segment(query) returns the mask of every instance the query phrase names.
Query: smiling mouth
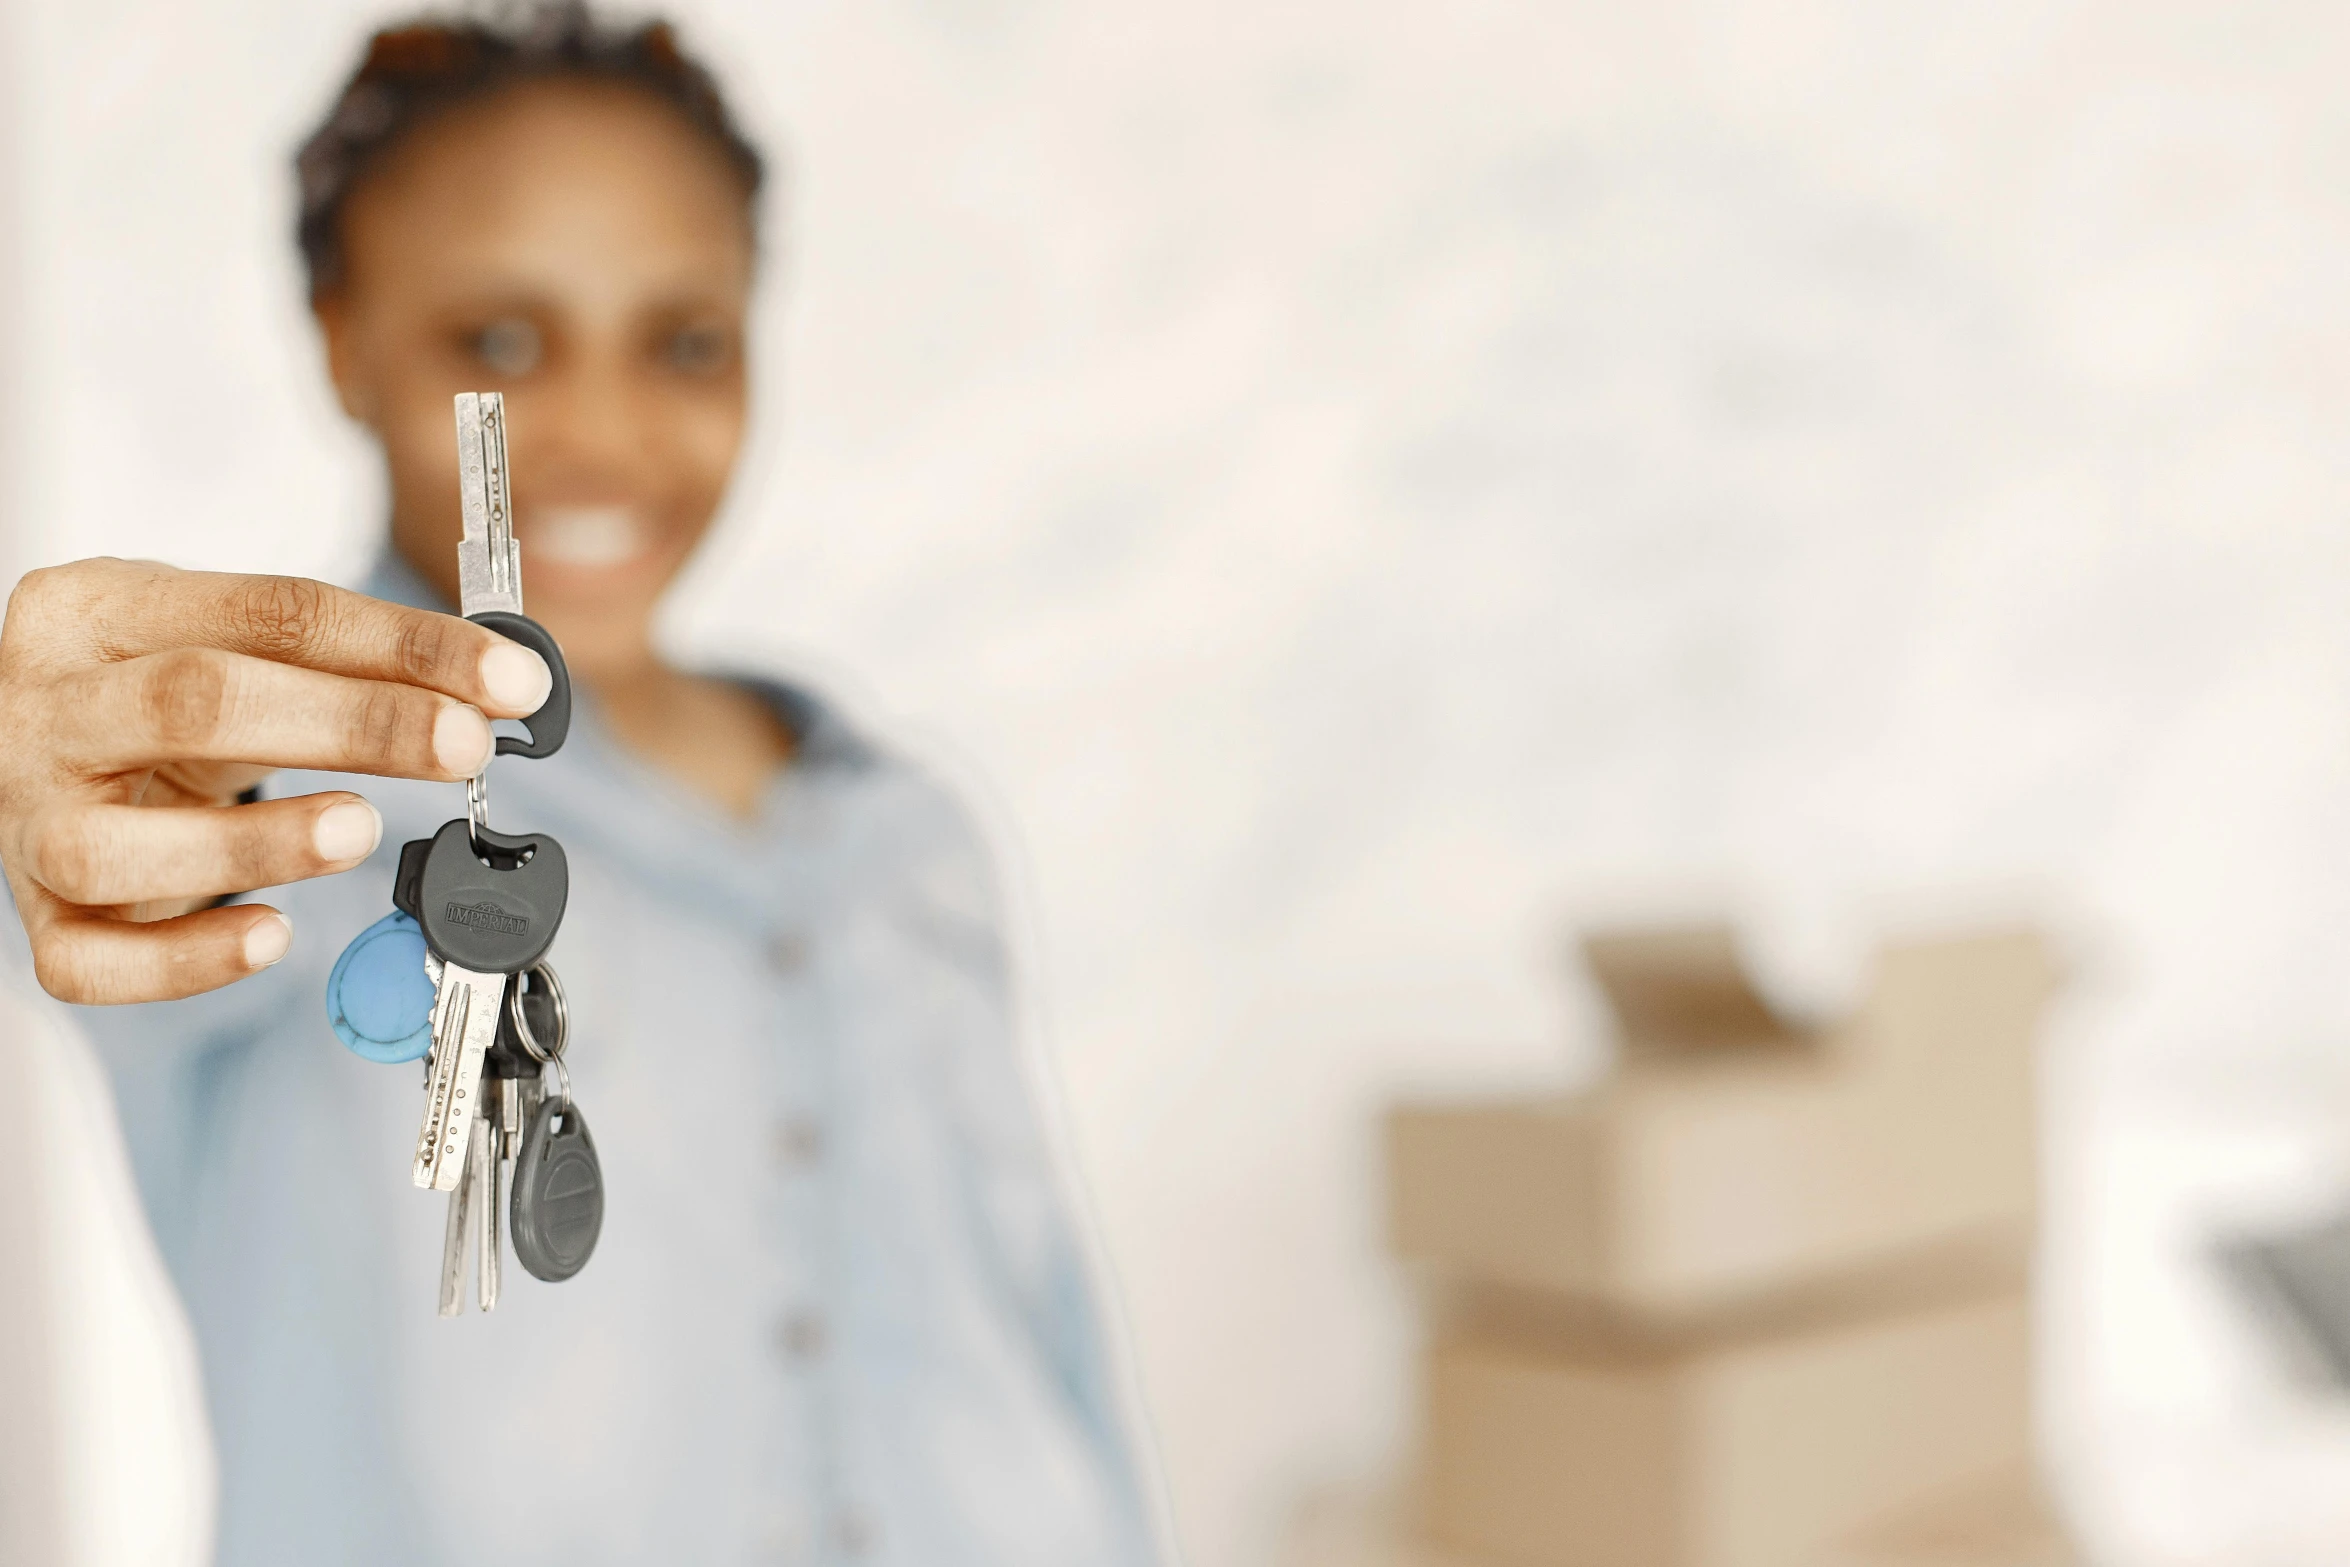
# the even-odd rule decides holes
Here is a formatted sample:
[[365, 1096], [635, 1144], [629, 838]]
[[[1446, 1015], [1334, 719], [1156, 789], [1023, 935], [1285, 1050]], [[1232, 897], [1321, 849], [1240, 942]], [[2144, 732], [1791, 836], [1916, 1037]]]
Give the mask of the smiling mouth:
[[653, 542], [649, 530], [642, 525], [633, 509], [623, 506], [546, 506], [532, 509], [525, 517], [521, 541], [532, 559], [561, 567], [606, 568], [627, 564], [648, 552]]

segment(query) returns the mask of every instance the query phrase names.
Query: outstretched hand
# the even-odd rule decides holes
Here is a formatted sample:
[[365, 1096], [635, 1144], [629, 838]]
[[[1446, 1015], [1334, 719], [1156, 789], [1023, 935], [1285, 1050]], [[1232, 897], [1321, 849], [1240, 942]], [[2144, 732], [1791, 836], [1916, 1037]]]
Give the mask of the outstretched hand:
[[491, 718], [526, 717], [546, 698], [551, 677], [536, 653], [457, 617], [394, 605], [307, 579], [188, 572], [149, 562], [95, 559], [28, 573], [10, 598], [0, 639], [0, 850], [43, 987], [68, 1002], [117, 1003], [176, 998], [215, 989], [278, 961], [290, 946], [291, 923], [266, 904], [212, 905], [218, 897], [345, 870], [368, 857], [381, 835], [381, 818], [363, 797], [343, 790], [238, 806], [237, 796], [280, 766], [453, 782], [475, 775], [492, 755]]

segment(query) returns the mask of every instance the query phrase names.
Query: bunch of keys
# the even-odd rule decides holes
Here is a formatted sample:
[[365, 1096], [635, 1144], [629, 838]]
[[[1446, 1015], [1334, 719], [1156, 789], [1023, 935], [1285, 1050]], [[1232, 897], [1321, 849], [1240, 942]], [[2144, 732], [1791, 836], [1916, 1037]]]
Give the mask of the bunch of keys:
[[[415, 1186], [450, 1194], [439, 1301], [442, 1316], [462, 1313], [468, 1256], [474, 1256], [479, 1306], [493, 1310], [500, 1291], [502, 1216], [523, 1267], [545, 1281], [568, 1279], [585, 1266], [601, 1229], [603, 1190], [599, 1161], [563, 1062], [569, 1018], [560, 983], [545, 959], [565, 911], [568, 865], [561, 844], [547, 833], [503, 834], [489, 828], [486, 774], [468, 781], [468, 813], [402, 848], [392, 914], [361, 935], [338, 963], [329, 985], [329, 1012], [337, 1033], [358, 1053], [380, 1062], [425, 1059], [427, 1099], [412, 1171]], [[571, 714], [568, 674], [554, 639], [522, 613], [519, 550], [512, 533], [501, 396], [467, 393], [455, 399], [465, 533], [459, 546], [461, 613], [541, 654], [554, 678], [548, 701], [523, 723], [530, 738], [498, 737], [496, 753], [543, 758], [561, 747]], [[429, 1012], [418, 1020], [419, 983], [430, 986]]]

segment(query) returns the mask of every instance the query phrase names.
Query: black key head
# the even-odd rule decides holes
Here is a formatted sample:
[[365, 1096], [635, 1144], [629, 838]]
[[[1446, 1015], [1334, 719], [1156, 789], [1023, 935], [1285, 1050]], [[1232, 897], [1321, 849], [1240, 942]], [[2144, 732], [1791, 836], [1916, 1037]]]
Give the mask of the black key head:
[[550, 693], [541, 707], [522, 722], [530, 735], [528, 742], [509, 735], [497, 737], [495, 754], [539, 758], [550, 756], [563, 745], [571, 718], [572, 696], [567, 668], [558, 644], [546, 629], [526, 616], [506, 611], [486, 611], [467, 618], [538, 653], [547, 664], [552, 678]]
[[476, 853], [469, 821], [459, 817], [443, 825], [432, 838], [404, 844], [394, 895], [394, 905], [416, 919], [432, 952], [441, 959], [478, 972], [516, 974], [537, 962], [552, 944], [569, 895], [567, 861], [559, 841], [544, 833], [509, 836], [484, 829], [479, 838], [488, 858]]
[[586, 1264], [598, 1241], [605, 1208], [599, 1158], [585, 1122], [572, 1101], [551, 1097], [542, 1101], [524, 1136], [515, 1169], [509, 1232], [517, 1257], [533, 1276], [552, 1283], [571, 1278]]

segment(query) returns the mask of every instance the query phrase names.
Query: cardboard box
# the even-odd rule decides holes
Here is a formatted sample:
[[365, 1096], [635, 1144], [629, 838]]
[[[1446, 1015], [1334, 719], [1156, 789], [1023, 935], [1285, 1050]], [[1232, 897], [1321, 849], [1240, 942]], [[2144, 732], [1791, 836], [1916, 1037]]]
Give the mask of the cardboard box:
[[1623, 1053], [1615, 1072], [1590, 1091], [1569, 1097], [1399, 1108], [1389, 1116], [1390, 1235], [1399, 1255], [1467, 1275], [1605, 1300], [1629, 1310], [1691, 1311], [1954, 1240], [2028, 1225], [2036, 1207], [2033, 1036], [2055, 972], [2042, 941], [2021, 931], [1896, 947], [1882, 954], [1866, 1000], [1854, 1016], [1826, 1030], [1803, 1031], [1774, 1016], [1740, 970], [1726, 929], [1593, 937], [1586, 951], [1621, 1025]]
[[1893, 1510], [2031, 1460], [2027, 1297], [2009, 1284], [1895, 1308], [1872, 1298], [1737, 1329], [1713, 1322], [1675, 1329], [1509, 1330], [1488, 1322], [1471, 1334], [1452, 1327], [1430, 1351], [1421, 1505], [1429, 1537], [1449, 1549], [1531, 1567], [1817, 1567], [1830, 1548]]
[[1934, 1499], [1864, 1531], [1828, 1556], [1823, 1567], [2082, 1567], [2083, 1561], [2033, 1473], [2018, 1468]]

